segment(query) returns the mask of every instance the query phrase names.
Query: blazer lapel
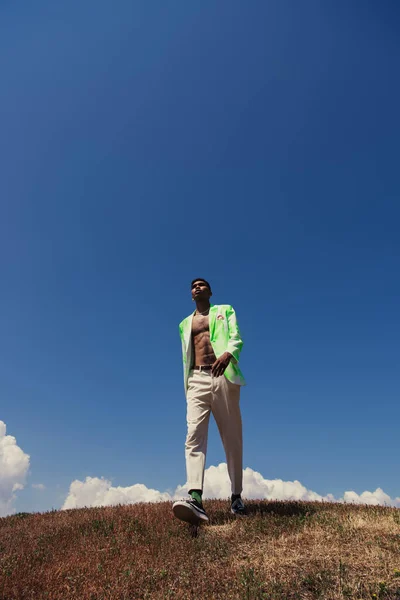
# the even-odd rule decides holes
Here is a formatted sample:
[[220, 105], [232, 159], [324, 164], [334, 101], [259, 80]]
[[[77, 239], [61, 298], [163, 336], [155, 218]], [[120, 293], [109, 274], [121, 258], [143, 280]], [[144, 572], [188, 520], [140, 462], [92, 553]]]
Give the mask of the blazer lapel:
[[215, 326], [216, 317], [218, 310], [218, 306], [214, 305], [211, 305], [209, 313], [209, 327], [210, 339], [213, 339], [213, 335]]
[[186, 319], [185, 326], [184, 337], [186, 351], [187, 355], [190, 349], [191, 341], [192, 323], [194, 314], [192, 314]]

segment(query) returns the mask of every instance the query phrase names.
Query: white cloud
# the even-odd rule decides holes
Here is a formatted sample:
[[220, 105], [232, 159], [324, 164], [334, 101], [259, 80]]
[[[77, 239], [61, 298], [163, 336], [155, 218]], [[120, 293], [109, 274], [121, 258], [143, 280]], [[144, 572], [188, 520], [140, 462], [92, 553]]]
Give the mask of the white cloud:
[[30, 457], [17, 445], [15, 437], [6, 434], [6, 424], [0, 420], [0, 517], [15, 513], [14, 502], [16, 498], [15, 492], [24, 488], [26, 477], [29, 469]]
[[[271, 480], [265, 479], [262, 474], [248, 467], [243, 470], [243, 497], [250, 499], [300, 500], [316, 501], [317, 500], [334, 501], [333, 495], [322, 496], [315, 492], [306, 488], [298, 481], [284, 481], [279, 479]], [[205, 470], [204, 491], [204, 498], [213, 498], [224, 499], [230, 497], [231, 493], [230, 483], [226, 463], [221, 463], [217, 467], [212, 466]], [[187, 489], [186, 485], [177, 488], [173, 497], [179, 497], [185, 494]]]
[[71, 483], [68, 495], [61, 509], [67, 509], [84, 507], [105, 506], [120, 504], [128, 504], [142, 502], [153, 502], [170, 500], [171, 496], [166, 492], [162, 493], [156, 490], [151, 489], [142, 484], [137, 484], [126, 487], [113, 487], [110, 481], [103, 478], [91, 477], [87, 477], [84, 482], [76, 480]]
[[[266, 479], [258, 472], [248, 467], [243, 472], [243, 497], [251, 499], [302, 500], [320, 500], [333, 501], [333, 495], [322, 496], [306, 488], [298, 481], [283, 481], [279, 479], [271, 480]], [[226, 462], [222, 463], [217, 466], [210, 466], [205, 472], [204, 488], [203, 497], [223, 499], [230, 497], [231, 491]], [[174, 496], [176, 498], [186, 494], [187, 485], [177, 487]]]
[[41, 483], [37, 484], [32, 484], [32, 488], [42, 491], [46, 489], [45, 485]]
[[362, 504], [375, 505], [381, 505], [396, 506], [400, 507], [400, 498], [391, 499], [381, 488], [377, 488], [375, 492], [365, 491], [359, 495], [353, 491], [346, 491], [343, 497], [340, 501], [348, 503]]
[[[85, 481], [76, 480], [71, 483], [70, 490], [62, 508], [64, 509], [94, 506], [102, 506], [143, 502], [171, 501], [187, 496], [187, 485], [179, 485], [173, 494], [148, 488], [141, 483], [126, 487], [113, 487], [110, 481], [103, 478], [87, 477]], [[359, 495], [352, 491], [346, 491], [342, 499], [337, 500], [331, 493], [323, 496], [307, 488], [298, 481], [269, 480], [264, 478], [260, 473], [248, 467], [243, 472], [243, 497], [250, 499], [290, 500], [342, 502], [366, 504], [383, 504], [400, 507], [400, 498], [392, 499], [379, 488], [374, 492], [366, 491]], [[211, 466], [205, 471], [204, 492], [204, 498], [214, 498], [225, 499], [230, 496], [230, 484], [226, 464], [222, 463], [217, 466]]]

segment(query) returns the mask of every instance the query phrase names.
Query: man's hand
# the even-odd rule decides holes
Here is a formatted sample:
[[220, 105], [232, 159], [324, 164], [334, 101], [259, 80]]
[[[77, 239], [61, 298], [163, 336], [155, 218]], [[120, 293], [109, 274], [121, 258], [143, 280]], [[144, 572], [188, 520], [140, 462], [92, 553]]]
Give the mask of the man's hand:
[[229, 352], [225, 352], [222, 356], [218, 358], [212, 366], [211, 373], [212, 371], [212, 375], [218, 377], [224, 374], [225, 371], [231, 360], [232, 356]]

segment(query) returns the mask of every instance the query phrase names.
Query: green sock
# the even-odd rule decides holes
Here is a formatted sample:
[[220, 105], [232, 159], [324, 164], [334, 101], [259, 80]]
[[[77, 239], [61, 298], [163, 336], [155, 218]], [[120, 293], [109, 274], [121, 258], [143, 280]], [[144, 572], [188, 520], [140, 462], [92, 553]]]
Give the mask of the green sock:
[[194, 499], [200, 504], [202, 504], [202, 490], [192, 490], [188, 493], [191, 495], [192, 499]]

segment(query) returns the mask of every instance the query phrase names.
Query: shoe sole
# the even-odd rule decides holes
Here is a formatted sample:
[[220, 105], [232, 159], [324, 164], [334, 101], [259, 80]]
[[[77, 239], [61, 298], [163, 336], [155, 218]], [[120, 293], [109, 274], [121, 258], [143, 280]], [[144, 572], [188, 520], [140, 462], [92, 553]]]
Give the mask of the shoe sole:
[[198, 524], [202, 522], [208, 522], [208, 517], [204, 515], [200, 515], [194, 511], [191, 507], [186, 504], [182, 503], [175, 503], [173, 506], [173, 512], [176, 517], [181, 520], [187, 522], [191, 524]]
[[231, 513], [236, 516], [242, 518], [242, 517], [246, 517], [249, 516], [245, 513], [235, 512], [235, 511], [231, 509]]

